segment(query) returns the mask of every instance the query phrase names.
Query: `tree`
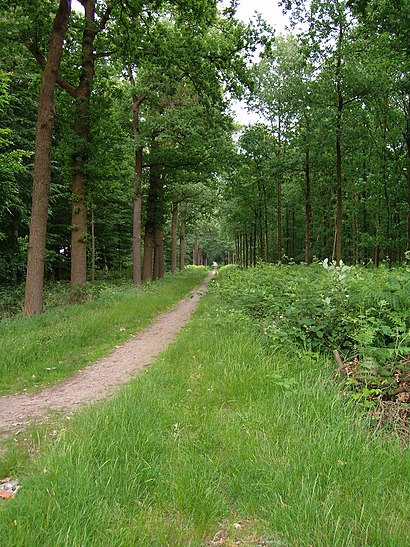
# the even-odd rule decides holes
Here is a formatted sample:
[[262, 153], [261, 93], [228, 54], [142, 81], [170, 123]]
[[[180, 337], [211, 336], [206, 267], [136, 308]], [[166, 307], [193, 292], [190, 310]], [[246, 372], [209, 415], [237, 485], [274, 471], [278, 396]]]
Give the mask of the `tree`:
[[47, 59], [45, 63], [38, 105], [38, 116], [36, 132], [34, 173], [33, 178], [32, 212], [30, 230], [24, 310], [25, 315], [33, 315], [41, 312], [43, 299], [44, 259], [48, 209], [48, 196], [51, 177], [51, 157], [52, 135], [55, 115], [54, 100], [54, 92], [63, 50], [63, 44], [71, 8], [71, 0], [61, 0], [54, 19], [48, 51]]

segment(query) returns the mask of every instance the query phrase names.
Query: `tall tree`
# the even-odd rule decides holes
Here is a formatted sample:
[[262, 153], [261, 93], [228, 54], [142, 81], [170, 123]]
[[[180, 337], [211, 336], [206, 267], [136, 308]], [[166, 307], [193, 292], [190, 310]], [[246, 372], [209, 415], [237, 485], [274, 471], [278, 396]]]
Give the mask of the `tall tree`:
[[[74, 99], [75, 109], [74, 129], [76, 140], [72, 157], [72, 182], [71, 186], [72, 196], [71, 251], [71, 284], [74, 297], [78, 287], [84, 291], [87, 274], [87, 220], [86, 189], [87, 167], [90, 127], [89, 123], [90, 115], [90, 100], [95, 72], [95, 58], [94, 45], [97, 35], [104, 29], [111, 14], [112, 6], [108, 4], [98, 23], [95, 21], [96, 9], [96, 0], [81, 0], [84, 10], [84, 18], [80, 49], [81, 53], [79, 84], [75, 86], [59, 74], [56, 79], [59, 86], [66, 91]], [[28, 42], [27, 46], [42, 67], [46, 67], [46, 61], [35, 43]]]
[[36, 132], [32, 203], [32, 212], [30, 230], [24, 309], [26, 315], [38, 314], [42, 311], [43, 297], [44, 262], [48, 209], [48, 198], [51, 176], [51, 155], [52, 137], [55, 113], [54, 102], [54, 93], [63, 51], [63, 43], [67, 29], [71, 6], [71, 0], [60, 0], [53, 24], [46, 62], [44, 68], [38, 106], [38, 116]]

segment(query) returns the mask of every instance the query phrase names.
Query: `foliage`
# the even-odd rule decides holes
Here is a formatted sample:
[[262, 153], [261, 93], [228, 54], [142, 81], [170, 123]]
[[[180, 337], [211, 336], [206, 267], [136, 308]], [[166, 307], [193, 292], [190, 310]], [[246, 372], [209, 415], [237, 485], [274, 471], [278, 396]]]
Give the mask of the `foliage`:
[[393, 269], [381, 266], [378, 270], [361, 267], [349, 267], [325, 261], [308, 266], [296, 265], [263, 265], [248, 271], [242, 271], [236, 268], [222, 269], [220, 279], [220, 290], [222, 298], [228, 301], [237, 320], [243, 320], [256, 325], [268, 344], [274, 347], [292, 344], [310, 351], [322, 353], [338, 349], [350, 364], [346, 365], [347, 384], [358, 390], [357, 400], [383, 399], [396, 399], [398, 386], [407, 381], [410, 350], [410, 269], [405, 267]]

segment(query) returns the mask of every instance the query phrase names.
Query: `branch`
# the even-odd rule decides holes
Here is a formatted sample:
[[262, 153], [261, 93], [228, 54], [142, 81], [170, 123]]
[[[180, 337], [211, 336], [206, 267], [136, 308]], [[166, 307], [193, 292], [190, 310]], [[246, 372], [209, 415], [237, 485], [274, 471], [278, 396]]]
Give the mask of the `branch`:
[[[134, 92], [133, 95], [134, 107], [139, 108], [143, 102], [147, 99], [148, 96], [148, 91], [150, 91], [154, 91], [157, 87], [156, 85], [152, 85], [148, 88], [147, 92], [143, 93], [139, 98]], [[131, 66], [127, 66], [127, 71], [129, 80], [133, 88], [134, 87], [135, 89], [136, 85], [135, 79], [134, 77]]]
[[345, 366], [338, 351], [339, 350], [333, 350], [333, 355], [334, 353], [335, 360], [338, 366], [338, 372], [341, 372]]
[[[43, 55], [38, 49], [30, 40], [27, 40], [23, 43], [28, 50], [34, 57], [37, 61], [40, 66], [44, 69], [46, 65], [47, 61]], [[74, 98], [77, 96], [77, 88], [65, 79], [58, 73], [56, 80], [57, 84]]]
[[344, 101], [344, 106], [350, 103], [360, 99], [365, 95], [366, 95], [366, 91], [363, 91], [361, 92], [355, 96], [351, 98]]
[[112, 5], [108, 5], [108, 6], [104, 14], [101, 19], [99, 24], [95, 32], [95, 36], [96, 35], [100, 32], [103, 31], [109, 19], [113, 8]]
[[133, 87], [135, 87], [135, 81], [131, 66], [128, 65], [127, 67], [127, 71], [130, 82]]
[[135, 100], [134, 106], [138, 109], [147, 97], [147, 93], [143, 93], [140, 97]]
[[112, 55], [117, 53], [119, 51], [117, 50], [113, 50], [111, 51], [107, 51], [96, 53], [93, 55], [97, 58], [98, 57], [108, 57]]
[[173, 199], [173, 204], [177, 204], [177, 205], [195, 197], [201, 194], [201, 192], [197, 191], [199, 192], [192, 193], [179, 198], [180, 199], [174, 200]]

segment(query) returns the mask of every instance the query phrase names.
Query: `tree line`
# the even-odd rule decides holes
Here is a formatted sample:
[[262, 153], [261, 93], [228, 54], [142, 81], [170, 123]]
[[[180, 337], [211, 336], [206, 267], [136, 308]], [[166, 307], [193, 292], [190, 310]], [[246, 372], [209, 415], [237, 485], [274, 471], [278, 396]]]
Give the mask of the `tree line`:
[[230, 232], [235, 239], [235, 258], [244, 265], [254, 264], [258, 261], [291, 260], [310, 262], [315, 257], [355, 263], [403, 262], [410, 247], [410, 140], [409, 21], [408, 2], [322, 0], [282, 2], [284, 9], [290, 11], [293, 33], [276, 39], [271, 50], [253, 69], [255, 85], [248, 97], [249, 106], [263, 117], [264, 122], [247, 127], [238, 139], [238, 160], [226, 187], [226, 196], [231, 205], [228, 212]]
[[[0, 122], [0, 284], [26, 282], [24, 311], [29, 315], [41, 312], [44, 279], [70, 279], [73, 300], [81, 298], [97, 270], [131, 269], [134, 283], [160, 278], [166, 269], [182, 269], [189, 253], [194, 264], [215, 259], [250, 266], [262, 261], [306, 261], [327, 257], [352, 263], [402, 262], [410, 248], [410, 94], [408, 56], [409, 11], [406, 1], [364, 0], [282, 1], [282, 8], [290, 13], [292, 32], [278, 37], [261, 18], [246, 25], [235, 18], [236, 2], [160, 0], [81, 0], [82, 12], [74, 11], [69, 0], [0, 1]], [[230, 106], [232, 100], [243, 97], [261, 121], [242, 128], [234, 123]]]
[[[179, 2], [125, 0], [109, 2], [82, 0], [83, 14], [73, 11], [69, 0], [22, 2], [2, 2], [2, 33], [1, 46], [5, 61], [1, 68], [1, 116], [6, 128], [2, 136], [2, 169], [5, 179], [3, 203], [1, 207], [2, 282], [26, 278], [24, 312], [29, 315], [41, 312], [44, 275], [65, 276], [68, 260], [73, 298], [78, 298], [85, 290], [88, 273], [93, 278], [96, 267], [117, 268], [129, 263], [132, 246], [134, 284], [162, 277], [164, 270], [164, 231], [166, 221], [171, 224], [171, 270], [176, 270], [178, 213], [180, 221], [180, 268], [184, 267], [186, 225], [194, 234], [195, 228], [211, 213], [222, 159], [231, 149], [232, 118], [227, 111], [227, 94], [238, 97], [248, 82], [247, 60], [261, 39], [256, 26], [243, 24], [234, 18], [234, 3], [220, 10], [214, 0]], [[194, 241], [196, 263], [204, 259], [198, 242]]]

